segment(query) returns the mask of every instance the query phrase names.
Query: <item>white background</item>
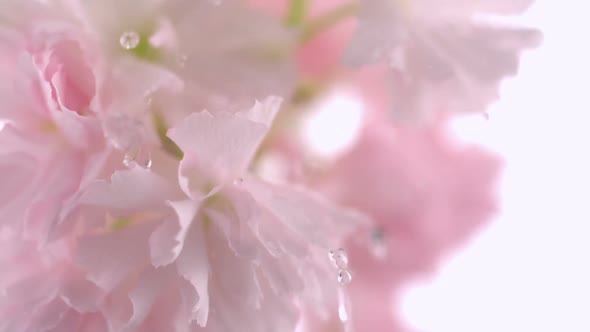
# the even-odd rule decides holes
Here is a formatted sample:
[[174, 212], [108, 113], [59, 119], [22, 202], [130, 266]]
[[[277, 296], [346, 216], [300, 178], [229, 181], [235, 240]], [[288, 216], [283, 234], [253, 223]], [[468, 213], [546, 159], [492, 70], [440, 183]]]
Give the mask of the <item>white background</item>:
[[404, 312], [407, 320], [420, 331], [437, 332], [590, 332], [590, 73], [590, 4], [584, 0], [539, 0], [525, 16], [525, 23], [543, 28], [545, 39], [542, 47], [525, 55], [519, 78], [505, 82], [501, 101], [491, 109], [489, 122], [479, 118], [460, 120], [456, 127], [458, 134], [468, 140], [480, 142], [503, 155], [508, 160], [502, 181], [503, 212], [498, 219], [446, 264], [433, 280], [423, 281], [408, 290], [404, 299]]

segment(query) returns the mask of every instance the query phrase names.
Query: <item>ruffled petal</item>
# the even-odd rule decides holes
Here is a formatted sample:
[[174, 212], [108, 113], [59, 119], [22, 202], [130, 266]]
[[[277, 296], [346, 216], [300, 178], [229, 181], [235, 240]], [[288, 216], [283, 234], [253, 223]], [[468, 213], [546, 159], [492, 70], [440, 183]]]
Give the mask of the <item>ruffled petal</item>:
[[73, 271], [73, 269], [64, 275], [60, 292], [60, 298], [72, 309], [79, 313], [89, 313], [98, 311], [98, 310], [105, 294], [93, 283], [85, 279], [82, 273]]
[[[222, 184], [232, 181], [245, 171], [268, 130], [268, 125], [262, 124], [270, 121], [274, 116], [279, 105], [276, 99], [269, 99], [262, 104], [257, 103], [250, 111], [236, 115], [222, 113], [213, 115], [205, 111], [192, 114], [180, 125], [168, 131], [168, 135], [179, 147], [185, 153], [180, 169], [180, 182], [185, 184], [185, 193], [192, 197], [200, 197]], [[249, 120], [249, 116], [256, 120]]]
[[248, 178], [244, 184], [255, 199], [269, 210], [287, 228], [299, 234], [315, 245], [328, 250], [338, 248], [339, 242], [353, 229], [366, 221], [365, 217], [355, 212], [334, 205], [318, 195], [299, 188], [267, 184], [253, 178]]
[[191, 282], [199, 297], [198, 301], [192, 309], [193, 317], [199, 326], [203, 327], [207, 325], [210, 307], [209, 298], [209, 277], [210, 271], [209, 260], [207, 255], [208, 251], [202, 222], [196, 220], [187, 232], [184, 248], [176, 260], [176, 265], [178, 273], [187, 280]]
[[150, 249], [151, 261], [154, 267], [164, 266], [170, 264], [177, 259], [183, 249], [188, 232], [199, 210], [199, 205], [191, 200], [171, 202], [169, 204], [176, 214], [177, 218], [169, 220], [164, 220], [153, 233], [150, 237]]
[[487, 105], [499, 97], [499, 85], [504, 78], [515, 75], [518, 70], [520, 53], [529, 48], [537, 46], [543, 37], [538, 30], [523, 28], [505, 28], [467, 23], [443, 25], [414, 35], [412, 41], [407, 43], [399, 63], [393, 63], [395, 74], [392, 80], [392, 90], [394, 97], [394, 114], [399, 118], [411, 118], [417, 116], [427, 117], [436, 111], [466, 112], [478, 112], [485, 111]]
[[129, 294], [129, 298], [133, 308], [133, 314], [122, 330], [123, 330], [135, 327], [142, 323], [149, 314], [151, 309], [164, 287], [166, 287], [175, 275], [173, 269], [169, 267], [163, 267], [165, 268], [151, 269], [153, 268], [148, 269], [138, 281], [134, 288]]
[[296, 71], [295, 64], [291, 56], [297, 35], [272, 18], [259, 11], [249, 7], [241, 1], [224, 0], [222, 6], [216, 6], [209, 1], [192, 1], [183, 0], [171, 2], [165, 10], [174, 26], [179, 41], [196, 41], [179, 45], [180, 52], [185, 56], [186, 60], [181, 71], [184, 78], [192, 84], [196, 90], [201, 90], [240, 102], [240, 107], [249, 106], [254, 99], [262, 99], [269, 95], [288, 97], [293, 90], [296, 80]]

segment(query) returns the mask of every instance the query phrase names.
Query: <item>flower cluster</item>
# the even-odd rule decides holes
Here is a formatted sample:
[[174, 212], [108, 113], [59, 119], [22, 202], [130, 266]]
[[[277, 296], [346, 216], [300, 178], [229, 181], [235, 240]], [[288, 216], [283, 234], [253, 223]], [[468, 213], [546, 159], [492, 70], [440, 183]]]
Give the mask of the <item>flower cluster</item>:
[[[351, 3], [332, 0], [4, 0], [0, 8], [0, 121], [0, 239], [0, 332], [146, 332], [150, 331], [271, 332], [389, 331], [402, 328], [392, 310], [394, 296], [406, 278], [431, 271], [441, 255], [459, 244], [495, 211], [494, 183], [498, 173], [499, 159], [475, 147], [458, 144], [445, 128], [450, 114], [468, 111], [484, 112], [503, 78], [516, 72], [520, 51], [539, 43], [538, 30], [501, 26], [477, 19], [479, 14], [513, 14], [525, 11], [529, 1], [453, 1], [441, 4], [433, 0], [361, 0]], [[337, 152], [325, 154], [308, 132], [320, 130], [320, 139], [339, 140], [332, 128], [351, 133]], [[316, 120], [328, 111], [337, 116], [325, 125]]]

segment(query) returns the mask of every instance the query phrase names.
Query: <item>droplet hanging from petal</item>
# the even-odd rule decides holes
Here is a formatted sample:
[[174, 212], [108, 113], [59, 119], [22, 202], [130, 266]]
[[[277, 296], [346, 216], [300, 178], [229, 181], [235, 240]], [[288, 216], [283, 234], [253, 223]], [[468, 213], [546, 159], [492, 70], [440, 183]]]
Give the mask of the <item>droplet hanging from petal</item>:
[[107, 117], [103, 124], [105, 135], [116, 149], [123, 151], [125, 155], [123, 159], [123, 163], [126, 167], [131, 168], [137, 165], [146, 169], [150, 169], [152, 165], [151, 153], [145, 144], [146, 135], [143, 123], [137, 119], [125, 114], [112, 114]]
[[345, 251], [341, 248], [340, 248], [336, 250], [332, 250], [329, 252], [329, 256], [330, 260], [334, 266], [335, 267], [341, 269], [347, 269], [348, 267], [348, 257]]
[[132, 168], [136, 166], [139, 166], [146, 169], [151, 169], [153, 163], [151, 158], [151, 154], [147, 148], [138, 147], [134, 147], [127, 151], [126, 152], [123, 160], [123, 164], [128, 168]]
[[350, 272], [348, 270], [342, 269], [338, 272], [338, 276], [337, 279], [340, 284], [344, 286], [344, 285], [348, 285], [352, 280], [352, 276]]

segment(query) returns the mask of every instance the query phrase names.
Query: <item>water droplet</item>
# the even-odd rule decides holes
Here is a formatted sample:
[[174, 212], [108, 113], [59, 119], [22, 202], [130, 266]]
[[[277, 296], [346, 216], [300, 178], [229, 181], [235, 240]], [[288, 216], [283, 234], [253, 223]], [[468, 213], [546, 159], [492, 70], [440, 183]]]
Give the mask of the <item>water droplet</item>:
[[133, 31], [125, 31], [120, 37], [120, 41], [119, 39], [120, 44], [124, 49], [128, 50], [136, 48], [139, 44], [141, 39], [139, 34], [137, 32]]
[[340, 249], [334, 250], [330, 250], [329, 252], [329, 256], [330, 260], [334, 266], [335, 267], [341, 269], [347, 269], [348, 267], [348, 261], [349, 263], [348, 257], [345, 251], [341, 248]]
[[210, 2], [211, 3], [216, 6], [220, 6], [222, 4], [223, 0], [209, 0]]
[[378, 259], [384, 259], [387, 255], [387, 248], [384, 231], [382, 227], [378, 226], [371, 231], [370, 238], [370, 248], [373, 255], [375, 257]]
[[348, 270], [345, 270], [343, 269], [338, 272], [338, 282], [342, 285], [348, 285], [352, 280], [352, 276]]
[[151, 158], [151, 154], [149, 152], [148, 155], [146, 159], [144, 159], [142, 166], [147, 169], [151, 169], [152, 165], [153, 162]]
[[482, 115], [485, 120], [490, 120], [490, 116], [488, 112], [484, 112]]
[[126, 152], [123, 160], [123, 164], [128, 168], [132, 168], [136, 166], [139, 166], [146, 169], [151, 169], [153, 162], [151, 158], [151, 153], [145, 148], [137, 147], [133, 147]]
[[127, 153], [126, 153], [123, 160], [123, 164], [128, 168], [132, 168], [136, 165], [134, 157], [131, 154]]
[[234, 185], [237, 185], [238, 186], [243, 184], [244, 183], [244, 179], [240, 177], [241, 178], [237, 178], [233, 181]]

